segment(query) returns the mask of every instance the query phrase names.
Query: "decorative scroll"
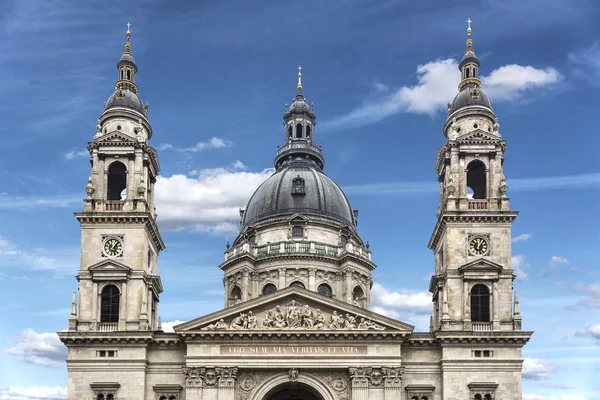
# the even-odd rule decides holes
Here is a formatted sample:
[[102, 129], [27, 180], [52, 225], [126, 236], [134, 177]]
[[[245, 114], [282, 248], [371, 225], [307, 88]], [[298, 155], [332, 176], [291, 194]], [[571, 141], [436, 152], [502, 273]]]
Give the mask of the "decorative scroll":
[[350, 375], [353, 387], [366, 387], [370, 385], [375, 387], [383, 385], [386, 387], [396, 387], [401, 385], [402, 368], [391, 368], [359, 367], [357, 368], [350, 368]]
[[233, 386], [235, 383], [237, 375], [237, 368], [216, 368], [194, 367], [184, 367], [183, 371], [185, 378], [186, 387], [202, 387]]
[[382, 368], [382, 373], [384, 380], [384, 385], [387, 387], [401, 387], [401, 383], [403, 368], [386, 368]]
[[285, 308], [278, 305], [273, 309], [265, 312], [264, 316], [261, 320], [251, 311], [241, 313], [229, 323], [221, 319], [215, 323], [205, 326], [201, 330], [215, 331], [220, 330], [233, 330], [284, 329], [291, 330], [295, 329], [314, 330], [384, 330], [386, 328], [362, 316], [358, 322], [358, 315], [353, 316], [348, 313], [344, 314], [333, 311], [332, 315], [328, 318], [318, 309], [313, 309], [307, 305], [301, 305], [292, 300], [290, 304]]

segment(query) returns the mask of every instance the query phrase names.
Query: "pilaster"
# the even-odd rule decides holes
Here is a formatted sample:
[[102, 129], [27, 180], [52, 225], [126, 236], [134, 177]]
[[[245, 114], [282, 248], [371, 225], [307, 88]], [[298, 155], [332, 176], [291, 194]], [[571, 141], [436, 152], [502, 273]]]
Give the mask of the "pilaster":
[[382, 368], [382, 373], [384, 381], [384, 400], [401, 400], [402, 396], [402, 376], [403, 368]]
[[358, 367], [360, 368], [350, 368], [351, 388], [351, 400], [369, 400], [369, 375], [371, 371], [371, 368]]
[[204, 368], [192, 367], [184, 367], [183, 372], [185, 376], [185, 400], [202, 400], [203, 388], [203, 380]]

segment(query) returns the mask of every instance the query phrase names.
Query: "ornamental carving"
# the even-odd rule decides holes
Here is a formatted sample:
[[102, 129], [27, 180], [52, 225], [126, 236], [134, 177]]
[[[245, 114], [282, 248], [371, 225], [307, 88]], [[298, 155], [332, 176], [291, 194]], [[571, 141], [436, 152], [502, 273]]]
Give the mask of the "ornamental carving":
[[347, 375], [335, 374], [328, 374], [323, 376], [324, 381], [335, 391], [333, 393], [336, 399], [349, 399], [348, 377]]
[[222, 387], [233, 387], [235, 384], [237, 376], [238, 368], [234, 367], [229, 368], [215, 368], [215, 372], [217, 379], [218, 385]]
[[382, 368], [382, 373], [384, 380], [384, 385], [387, 387], [401, 387], [402, 368]]
[[291, 368], [289, 371], [289, 378], [291, 382], [297, 382], [298, 380], [298, 373], [299, 375], [298, 369], [294, 368]]
[[274, 372], [253, 372], [248, 371], [246, 372], [242, 372], [238, 378], [238, 388], [241, 390], [236, 390], [236, 400], [247, 400], [250, 396], [250, 394], [256, 387], [275, 374]]
[[350, 368], [350, 376], [353, 387], [368, 387], [369, 382], [369, 378], [371, 373], [372, 368], [368, 367], [360, 367], [356, 368]]
[[201, 330], [209, 331], [228, 330], [255, 330], [260, 329], [291, 330], [295, 329], [314, 330], [385, 330], [385, 327], [363, 317], [353, 316], [348, 313], [344, 314], [334, 310], [332, 314], [328, 317], [318, 309], [313, 309], [308, 305], [301, 305], [292, 300], [287, 308], [277, 305], [274, 309], [268, 310], [264, 313], [264, 317], [260, 318], [255, 315], [253, 311], [243, 312], [229, 323], [221, 319], [215, 323], [202, 327]]
[[184, 367], [183, 372], [185, 377], [185, 381], [186, 387], [201, 387], [203, 382], [203, 378], [202, 377], [204, 373], [205, 368], [191, 367]]

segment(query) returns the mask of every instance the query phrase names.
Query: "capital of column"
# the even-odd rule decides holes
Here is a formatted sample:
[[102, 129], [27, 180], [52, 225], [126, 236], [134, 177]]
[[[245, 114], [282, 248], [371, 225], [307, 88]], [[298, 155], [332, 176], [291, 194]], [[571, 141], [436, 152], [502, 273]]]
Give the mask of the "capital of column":
[[216, 367], [215, 371], [217, 379], [217, 383], [219, 387], [234, 387], [237, 377], [238, 367], [228, 367], [222, 368]]
[[400, 388], [402, 385], [402, 376], [404, 368], [402, 367], [395, 367], [391, 368], [384, 367], [382, 370], [383, 379], [384, 383], [384, 387], [389, 388]]
[[350, 368], [350, 374], [351, 384], [353, 388], [358, 388], [362, 387], [367, 389], [369, 385], [369, 379], [372, 371], [372, 367], [359, 367], [357, 368]]
[[185, 377], [185, 383], [186, 387], [203, 387], [203, 380], [205, 373], [205, 368], [197, 367], [183, 367], [183, 373]]

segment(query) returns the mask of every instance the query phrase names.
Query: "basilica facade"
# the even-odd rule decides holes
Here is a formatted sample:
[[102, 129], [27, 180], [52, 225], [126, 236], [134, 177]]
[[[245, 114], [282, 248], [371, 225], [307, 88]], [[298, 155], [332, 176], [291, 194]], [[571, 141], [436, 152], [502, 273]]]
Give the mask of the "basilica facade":
[[295, 399], [320, 400], [521, 400], [522, 348], [533, 333], [522, 331], [517, 292], [513, 291], [514, 272], [511, 266], [511, 226], [518, 213], [510, 209], [503, 167], [506, 144], [500, 134], [498, 120], [478, 78], [480, 63], [473, 49], [469, 25], [466, 50], [458, 68], [463, 76], [443, 127], [445, 142], [438, 150], [434, 165], [440, 187], [437, 221], [428, 244], [435, 257], [429, 288], [433, 299], [429, 331], [417, 333], [411, 325], [369, 311], [374, 264], [370, 250], [357, 231], [357, 213], [340, 187], [324, 173], [325, 161], [321, 147], [315, 144], [317, 117], [303, 95], [302, 74], [299, 70], [296, 96], [283, 115], [282, 143], [274, 157], [275, 172], [256, 190], [241, 213], [240, 233], [227, 249], [220, 267], [224, 274], [224, 309], [175, 326], [173, 333], [162, 331], [158, 304], [163, 289], [158, 268], [159, 254], [165, 247], [158, 228], [154, 200], [155, 184], [160, 167], [156, 150], [148, 144], [154, 133], [135, 81], [138, 68], [131, 51], [130, 32], [117, 67], [119, 73], [114, 93], [107, 100], [88, 148], [92, 165], [83, 210], [75, 214], [81, 226], [81, 262], [77, 277], [80, 291], [73, 294], [68, 330], [58, 334], [68, 349], [68, 400], [272, 400]]

